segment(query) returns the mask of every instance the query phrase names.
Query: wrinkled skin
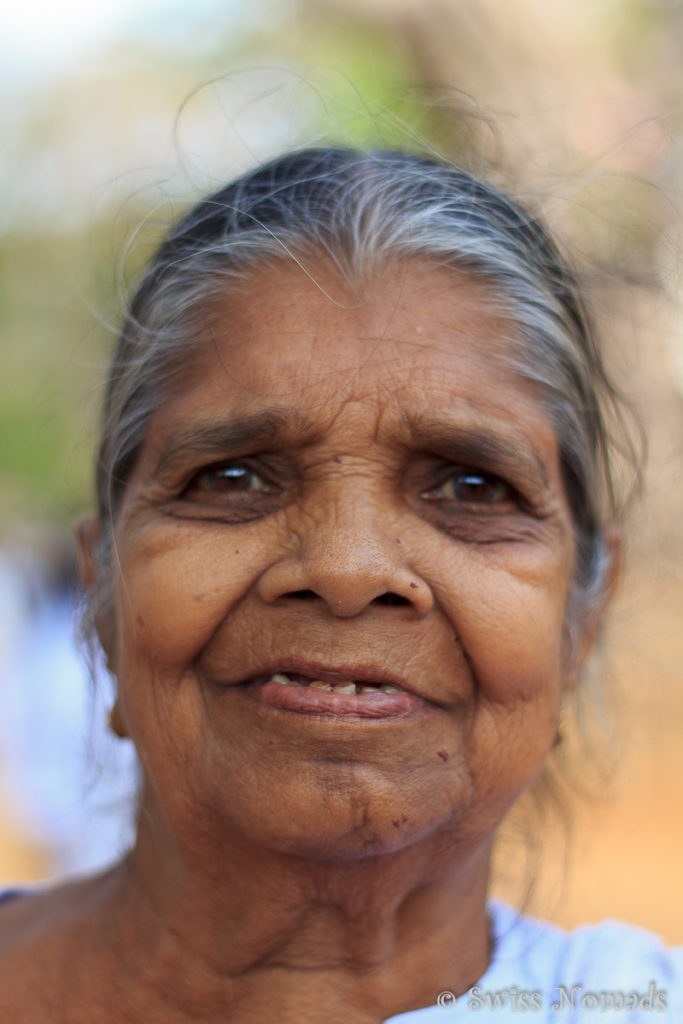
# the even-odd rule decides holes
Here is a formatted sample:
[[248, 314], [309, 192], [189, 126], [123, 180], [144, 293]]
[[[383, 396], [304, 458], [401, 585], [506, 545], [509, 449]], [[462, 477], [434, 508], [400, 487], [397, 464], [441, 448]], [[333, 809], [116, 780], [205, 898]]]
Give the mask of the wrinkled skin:
[[[130, 963], [147, 962], [128, 1012], [136, 1022], [161, 1009], [169, 1022], [198, 1011], [204, 1020], [263, 1020], [269, 1015], [264, 978], [277, 985], [279, 1021], [372, 1021], [432, 1001], [443, 987], [462, 991], [482, 973], [489, 955], [485, 900], [490, 845], [503, 814], [539, 772], [556, 733], [559, 705], [579, 666], [569, 660], [564, 626], [574, 557], [570, 512], [563, 487], [554, 430], [532, 386], [506, 368], [504, 353], [512, 332], [485, 284], [430, 265], [408, 264], [379, 274], [359, 295], [323, 266], [312, 283], [295, 264], [273, 268], [206, 313], [206, 343], [152, 423], [116, 523], [112, 613], [99, 630], [118, 683], [117, 722], [139, 751], [145, 779], [138, 844], [89, 919], [111, 916], [104, 960], [111, 967], [125, 942]], [[286, 710], [258, 697], [257, 681], [280, 669], [317, 677], [388, 679], [413, 696], [384, 718]], [[98, 527], [90, 522], [81, 533], [86, 578], [92, 587], [101, 583], [93, 555]]]
[[[360, 304], [334, 281], [340, 307], [294, 269], [277, 273], [219, 311], [210, 344], [181, 393], [158, 413], [128, 490], [117, 531], [119, 573], [111, 661], [119, 680], [122, 715], [171, 818], [197, 802], [218, 815], [222, 827], [279, 849], [317, 856], [356, 856], [396, 849], [443, 827], [464, 835], [484, 835], [538, 770], [555, 733], [558, 704], [565, 679], [563, 623], [574, 557], [570, 519], [560, 476], [554, 431], [530, 388], [505, 371], [495, 351], [507, 331], [481, 287], [443, 272], [406, 270], [384, 280]], [[266, 716], [233, 685], [291, 657], [334, 666], [367, 663], [399, 675], [427, 704], [415, 718], [391, 724], [313, 722], [300, 716]], [[500, 499], [450, 499], [448, 428], [488, 434], [507, 443], [513, 452]], [[181, 438], [196, 426], [218, 426], [275, 408], [294, 421], [288, 434], [242, 442], [235, 451], [207, 450]], [[212, 478], [197, 477], [204, 467], [248, 458], [250, 490], [211, 490]], [[157, 465], [177, 432], [182, 436], [160, 472]], [[405, 604], [382, 604], [384, 594], [397, 594]], [[418, 436], [432, 431], [442, 449]]]

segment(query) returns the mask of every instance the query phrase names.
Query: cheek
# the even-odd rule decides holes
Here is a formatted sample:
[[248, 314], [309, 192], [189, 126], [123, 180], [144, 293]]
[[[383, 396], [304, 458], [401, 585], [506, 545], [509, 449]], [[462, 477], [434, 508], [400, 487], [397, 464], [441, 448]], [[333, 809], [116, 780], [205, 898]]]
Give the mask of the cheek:
[[531, 551], [520, 546], [495, 552], [492, 547], [468, 552], [467, 558], [453, 558], [447, 569], [453, 582], [444, 598], [455, 626], [457, 638], [469, 662], [479, 691], [487, 700], [504, 705], [529, 702], [558, 687], [562, 673], [564, 646], [564, 624], [571, 566], [571, 560], [551, 548]]
[[466, 584], [467, 600], [454, 600], [452, 615], [458, 626], [459, 640], [470, 665], [477, 698], [467, 745], [467, 761], [472, 767], [476, 799], [487, 821], [497, 821], [540, 771], [556, 732], [558, 710], [565, 679], [563, 631], [570, 563], [554, 554], [517, 555], [506, 566], [488, 551], [460, 577], [461, 589]]
[[267, 539], [262, 538], [259, 531], [231, 528], [229, 540], [223, 527], [218, 531], [208, 526], [200, 530], [172, 522], [142, 531], [139, 536], [128, 539], [118, 550], [120, 570], [114, 595], [116, 630], [117, 671], [123, 672], [131, 660], [149, 660], [157, 673], [182, 672], [194, 661], [225, 616], [249, 590], [264, 569], [264, 551], [269, 550]]

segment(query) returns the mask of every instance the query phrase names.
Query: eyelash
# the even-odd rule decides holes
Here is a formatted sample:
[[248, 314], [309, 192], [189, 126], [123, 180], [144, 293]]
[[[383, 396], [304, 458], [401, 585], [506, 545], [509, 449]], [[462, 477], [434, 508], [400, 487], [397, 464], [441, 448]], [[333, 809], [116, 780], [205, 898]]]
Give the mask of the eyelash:
[[[512, 501], [518, 501], [519, 497], [514, 487], [495, 474], [475, 469], [459, 467], [443, 476], [439, 484], [422, 492], [420, 496], [423, 500], [462, 503], [469, 505], [493, 505], [506, 504]], [[452, 495], [437, 493], [452, 484], [454, 492]], [[464, 488], [474, 489], [480, 493], [462, 494]]]
[[[421, 500], [434, 503], [474, 506], [496, 506], [519, 500], [519, 496], [512, 486], [495, 474], [471, 468], [457, 467], [443, 475], [439, 483], [421, 492], [419, 496]], [[271, 494], [277, 489], [266, 476], [258, 471], [246, 461], [235, 461], [209, 465], [194, 475], [183, 491], [182, 498], [191, 497], [198, 492], [234, 497], [258, 494], [265, 495]], [[454, 489], [452, 494], [444, 493], [450, 486]]]
[[[271, 483], [246, 462], [236, 461], [211, 465], [195, 474], [183, 490], [181, 497], [191, 497], [193, 493], [199, 490], [217, 494], [238, 495], [254, 493], [269, 493], [274, 489]], [[259, 480], [259, 486], [254, 488], [248, 487], [213, 486], [207, 481], [218, 478], [222, 473], [222, 481], [227, 484], [230, 480], [240, 483], [250, 478]]]

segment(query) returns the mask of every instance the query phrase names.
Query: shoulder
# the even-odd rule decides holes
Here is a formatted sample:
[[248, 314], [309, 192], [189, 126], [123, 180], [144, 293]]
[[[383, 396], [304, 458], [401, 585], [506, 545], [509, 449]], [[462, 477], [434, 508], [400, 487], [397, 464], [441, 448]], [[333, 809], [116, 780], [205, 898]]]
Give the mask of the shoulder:
[[97, 904], [101, 892], [106, 889], [108, 879], [118, 869], [111, 869], [98, 875], [70, 879], [57, 884], [49, 883], [22, 887], [0, 888], [0, 964], [4, 963], [3, 958], [13, 951], [21, 949], [36, 942], [54, 937], [57, 943], [62, 947], [66, 938], [82, 929]]
[[42, 950], [54, 935], [59, 941], [68, 930], [69, 907], [78, 903], [78, 885], [67, 884], [49, 888], [17, 888], [0, 890], [0, 981], [4, 980], [6, 972], [10, 965], [21, 962], [37, 949]]
[[602, 1019], [605, 1014], [620, 1024], [643, 1024], [656, 1021], [678, 1024], [683, 1020], [683, 948], [667, 948], [658, 937], [645, 930], [614, 921], [582, 926], [570, 932], [546, 922], [520, 914], [504, 904], [494, 901], [489, 905], [494, 943], [492, 960], [482, 979], [460, 998], [437, 1006], [395, 1018], [397, 1024], [420, 1024], [433, 1021], [454, 1024], [472, 1020], [472, 1011], [484, 1011], [483, 1016], [500, 1022], [520, 1020], [520, 1014], [531, 1012], [533, 1020], [557, 1024]]
[[92, 948], [92, 930], [88, 925], [88, 909], [96, 891], [95, 880], [88, 879], [69, 882], [47, 889], [4, 890], [0, 892], [0, 1021], [20, 1020], [26, 1024], [42, 1024], [62, 1019], [62, 1010], [74, 979], [78, 975], [84, 960], [83, 951]]
[[44, 1024], [53, 1008], [45, 1004], [45, 993], [54, 987], [55, 973], [60, 967], [58, 944], [50, 936], [59, 919], [53, 893], [29, 889], [25, 890], [12, 889], [0, 891], [0, 1020], [13, 1019], [25, 1021], [29, 1024]]
[[[27, 888], [0, 889], [0, 957], [6, 955], [14, 944], [15, 940], [21, 940], [26, 927], [33, 920], [36, 909], [44, 905], [45, 897], [39, 890]], [[39, 918], [43, 914], [39, 909]]]
[[57, 910], [68, 898], [68, 886], [41, 889], [32, 887], [0, 889], [0, 954], [6, 953], [15, 941], [21, 941], [26, 931], [31, 931], [34, 926], [53, 918]]

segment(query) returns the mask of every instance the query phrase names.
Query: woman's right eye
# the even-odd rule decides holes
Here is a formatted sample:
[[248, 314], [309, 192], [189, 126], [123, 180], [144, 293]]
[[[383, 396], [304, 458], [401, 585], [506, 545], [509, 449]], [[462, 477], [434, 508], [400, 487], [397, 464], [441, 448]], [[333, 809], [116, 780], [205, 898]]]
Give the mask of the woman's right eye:
[[271, 487], [260, 474], [246, 464], [240, 463], [228, 463], [205, 468], [195, 475], [184, 490], [183, 496], [191, 498], [202, 494], [231, 495], [236, 495], [271, 491]]

